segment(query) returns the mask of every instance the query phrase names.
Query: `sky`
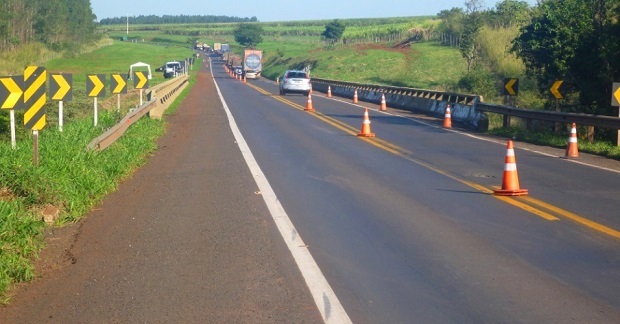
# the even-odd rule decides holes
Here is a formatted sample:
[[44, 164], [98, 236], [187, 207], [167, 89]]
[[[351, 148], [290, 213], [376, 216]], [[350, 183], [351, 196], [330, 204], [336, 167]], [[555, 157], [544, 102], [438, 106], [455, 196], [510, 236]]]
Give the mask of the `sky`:
[[[98, 20], [106, 18], [147, 15], [201, 15], [232, 16], [244, 18], [256, 17], [260, 22], [264, 22], [361, 18], [402, 17], [436, 15], [441, 11], [457, 7], [465, 8], [464, 4], [467, 0], [388, 0], [384, 1], [370, 0], [254, 0], [153, 0], [90, 0], [92, 9]], [[494, 8], [499, 1], [493, 0], [482, 0], [490, 8]], [[533, 7], [538, 0], [526, 0]]]

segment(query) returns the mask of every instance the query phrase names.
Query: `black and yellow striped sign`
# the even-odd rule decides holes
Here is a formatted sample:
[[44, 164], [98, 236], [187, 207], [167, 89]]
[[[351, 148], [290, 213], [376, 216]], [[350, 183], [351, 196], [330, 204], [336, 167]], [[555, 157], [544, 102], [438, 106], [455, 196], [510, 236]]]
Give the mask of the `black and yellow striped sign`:
[[0, 109], [24, 109], [23, 94], [23, 76], [14, 76], [12, 77], [9, 76], [5, 77], [0, 77]]
[[56, 101], [72, 101], [72, 74], [64, 74], [52, 73], [50, 79], [50, 96], [51, 100]]
[[44, 127], [46, 123], [45, 104], [47, 100], [46, 90], [47, 72], [44, 67], [30, 66], [24, 70], [24, 92], [23, 97], [26, 111], [24, 115], [24, 124], [26, 128], [34, 130], [40, 130]]
[[105, 97], [105, 74], [88, 74], [86, 81], [86, 90], [88, 97]]
[[137, 89], [141, 89], [148, 88], [148, 78], [146, 74], [145, 76], [145, 73], [141, 71], [135, 71], [134, 74], [134, 88]]
[[110, 86], [112, 94], [123, 94], [127, 93], [127, 83], [124, 76], [120, 74], [112, 74], [111, 77], [110, 82]]

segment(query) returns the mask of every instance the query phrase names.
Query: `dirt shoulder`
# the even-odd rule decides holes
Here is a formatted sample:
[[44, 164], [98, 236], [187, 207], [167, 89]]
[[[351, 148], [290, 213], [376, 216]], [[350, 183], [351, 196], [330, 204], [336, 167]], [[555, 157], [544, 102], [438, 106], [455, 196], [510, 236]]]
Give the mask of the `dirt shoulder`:
[[290, 254], [271, 218], [262, 198], [235, 142], [208, 68], [203, 64], [196, 84], [177, 111], [168, 117], [169, 127], [166, 134], [158, 141], [159, 149], [149, 162], [126, 181], [100, 205], [76, 224], [46, 230], [47, 245], [36, 262], [37, 280], [14, 288], [12, 303], [0, 309], [0, 322], [235, 322], [254, 323], [285, 322], [322, 322], [321, 317]]

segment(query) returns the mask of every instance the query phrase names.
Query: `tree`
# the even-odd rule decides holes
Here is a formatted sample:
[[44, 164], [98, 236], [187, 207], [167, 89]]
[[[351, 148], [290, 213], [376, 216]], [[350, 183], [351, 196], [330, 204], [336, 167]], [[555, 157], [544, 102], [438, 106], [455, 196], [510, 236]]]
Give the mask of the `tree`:
[[442, 37], [442, 44], [453, 46], [458, 44], [458, 41], [456, 41], [461, 35], [463, 31], [463, 21], [465, 14], [462, 8], [453, 8], [449, 10], [443, 10], [438, 14], [438, 18], [442, 20], [441, 21], [439, 28], [441, 32], [449, 37]]
[[468, 72], [470, 72], [474, 61], [478, 56], [478, 48], [477, 37], [483, 25], [482, 14], [480, 11], [483, 6], [481, 0], [471, 0], [465, 3], [467, 8], [467, 14], [463, 19], [463, 31], [459, 48], [462, 55], [467, 60], [468, 68]]
[[532, 22], [521, 29], [521, 35], [514, 40], [512, 50], [524, 61], [528, 74], [536, 77], [539, 90], [543, 93], [547, 93], [549, 81], [560, 80], [571, 84], [575, 94], [578, 95], [579, 105], [573, 105], [578, 112], [601, 114], [610, 114], [611, 83], [620, 78], [620, 62], [618, 55], [617, 37], [620, 26], [618, 19], [620, 14], [620, 3], [616, 0], [565, 0], [563, 1], [545, 1], [541, 3]]
[[253, 48], [263, 41], [262, 35], [264, 31], [261, 25], [255, 24], [244, 24], [246, 23], [238, 25], [234, 32], [234, 35], [236, 42], [245, 47]]
[[496, 4], [496, 10], [492, 11], [492, 15], [494, 16], [495, 24], [499, 27], [503, 27], [508, 28], [516, 25], [521, 26], [530, 21], [530, 15], [529, 6], [526, 1], [509, 0], [505, 0], [501, 2]]
[[320, 35], [323, 37], [328, 40], [333, 44], [339, 41], [342, 37], [344, 33], [346, 27], [343, 22], [340, 21], [336, 19], [329, 23], [325, 26], [325, 31]]
[[0, 50], [10, 50], [16, 46], [37, 41], [41, 42], [55, 50], [77, 49], [82, 45], [94, 40], [100, 36], [96, 31], [95, 18], [90, 5], [90, 0], [0, 0], [0, 46]]

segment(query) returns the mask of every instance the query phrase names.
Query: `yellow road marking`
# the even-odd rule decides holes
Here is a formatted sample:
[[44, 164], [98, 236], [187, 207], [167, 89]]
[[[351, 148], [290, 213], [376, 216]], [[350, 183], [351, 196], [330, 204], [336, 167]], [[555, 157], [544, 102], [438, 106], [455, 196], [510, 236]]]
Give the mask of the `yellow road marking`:
[[[392, 153], [412, 162], [459, 182], [476, 190], [482, 193], [490, 195], [497, 199], [531, 213], [549, 221], [556, 221], [561, 220], [553, 214], [566, 218], [588, 227], [616, 238], [620, 238], [620, 231], [615, 230], [583, 217], [555, 206], [539, 200], [530, 196], [512, 197], [493, 195], [493, 190], [484, 186], [461, 178], [422, 161], [412, 158], [412, 152], [393, 144], [375, 137], [376, 138], [358, 137], [362, 140], [379, 148]], [[327, 116], [315, 110], [310, 114], [328, 124], [347, 133], [355, 136], [358, 130], [336, 119]], [[288, 100], [279, 96], [274, 96], [269, 92], [254, 85], [249, 86], [262, 93], [270, 96], [296, 109], [304, 111], [305, 107]], [[535, 206], [542, 207], [537, 209]]]
[[549, 210], [561, 216], [572, 220], [576, 222], [596, 230], [617, 238], [620, 238], [620, 231], [615, 230], [590, 220], [583, 217], [544, 202], [532, 197], [526, 196], [522, 198], [531, 203], [539, 206]]

